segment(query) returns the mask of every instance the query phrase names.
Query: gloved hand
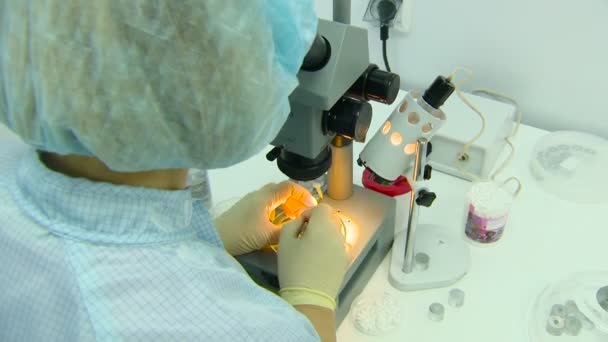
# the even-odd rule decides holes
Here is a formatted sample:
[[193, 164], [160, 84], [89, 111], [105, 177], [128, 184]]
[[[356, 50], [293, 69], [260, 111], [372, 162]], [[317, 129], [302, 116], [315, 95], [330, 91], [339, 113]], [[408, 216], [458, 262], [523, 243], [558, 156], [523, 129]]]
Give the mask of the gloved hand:
[[[348, 264], [348, 259], [345, 247], [345, 242], [341, 227], [342, 223], [336, 211], [326, 204], [320, 204], [315, 208], [304, 213], [302, 217], [289, 223], [284, 226], [280, 237], [278, 255], [278, 271], [281, 297], [292, 305], [315, 305], [335, 310], [336, 305], [335, 298], [341, 286]], [[298, 233], [307, 220], [307, 223], [299, 239]]]
[[240, 200], [232, 207], [215, 219], [215, 224], [226, 250], [232, 255], [239, 255], [254, 251], [277, 242], [281, 228], [281, 226], [272, 223], [275, 209], [283, 205], [294, 218], [309, 208], [316, 206], [317, 202], [313, 196], [302, 186], [289, 182], [285, 182], [278, 184], [270, 183], [259, 190], [248, 194]]

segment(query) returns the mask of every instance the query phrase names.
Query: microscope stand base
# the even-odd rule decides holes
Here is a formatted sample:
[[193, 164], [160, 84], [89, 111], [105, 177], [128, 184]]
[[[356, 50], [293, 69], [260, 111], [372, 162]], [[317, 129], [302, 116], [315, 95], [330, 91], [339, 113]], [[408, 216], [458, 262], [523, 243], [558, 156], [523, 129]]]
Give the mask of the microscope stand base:
[[470, 263], [470, 255], [468, 247], [461, 237], [455, 236], [446, 233], [440, 226], [420, 224], [417, 229], [414, 243], [415, 253], [426, 253], [429, 257], [428, 268], [423, 270], [415, 265], [413, 271], [409, 273], [403, 272], [405, 245], [405, 231], [395, 237], [391, 254], [391, 261], [389, 275], [389, 282], [397, 289], [403, 291], [411, 291], [444, 287], [451, 285], [463, 277], [468, 271]]

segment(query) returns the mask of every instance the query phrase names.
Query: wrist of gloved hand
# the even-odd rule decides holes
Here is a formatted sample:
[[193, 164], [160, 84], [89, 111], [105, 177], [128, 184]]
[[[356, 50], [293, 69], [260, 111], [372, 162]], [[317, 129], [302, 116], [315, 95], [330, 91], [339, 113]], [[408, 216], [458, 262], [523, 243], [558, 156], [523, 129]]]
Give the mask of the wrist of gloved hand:
[[292, 287], [294, 288], [285, 288], [280, 290], [279, 293], [282, 298], [292, 306], [303, 305], [310, 305], [322, 307], [335, 311], [336, 307], [336, 302], [334, 298], [329, 295], [324, 293], [320, 291], [304, 288]]
[[338, 293], [348, 266], [348, 257], [346, 252], [341, 228], [342, 222], [334, 209], [327, 205], [322, 204], [307, 212], [300, 218], [285, 225], [281, 233], [278, 254], [278, 264], [279, 282], [281, 286], [280, 294], [282, 298], [292, 305], [313, 305], [335, 310], [336, 305], [335, 298]]

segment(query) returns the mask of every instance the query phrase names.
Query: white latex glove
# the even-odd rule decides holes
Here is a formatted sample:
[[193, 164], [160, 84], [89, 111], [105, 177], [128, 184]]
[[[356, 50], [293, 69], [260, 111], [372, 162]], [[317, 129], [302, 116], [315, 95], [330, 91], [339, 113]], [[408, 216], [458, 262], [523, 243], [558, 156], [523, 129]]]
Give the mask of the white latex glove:
[[[336, 211], [326, 204], [320, 204], [315, 208], [304, 213], [302, 217], [289, 223], [285, 224], [280, 237], [278, 255], [278, 268], [280, 287], [280, 295], [292, 305], [312, 305], [325, 307], [334, 310], [336, 306], [335, 299], [343, 280], [348, 264], [348, 259], [345, 247], [345, 242], [341, 227], [342, 223]], [[305, 229], [298, 239], [298, 233], [306, 221]]]
[[285, 211], [290, 213], [292, 219], [300, 215], [309, 208], [316, 206], [317, 202], [313, 196], [302, 186], [289, 182], [285, 182], [278, 184], [271, 183], [256, 191], [248, 194], [240, 200], [232, 207], [215, 219], [215, 224], [226, 250], [232, 255], [240, 255], [254, 251], [277, 242], [281, 227], [271, 222], [275, 210], [280, 206], [291, 208]]

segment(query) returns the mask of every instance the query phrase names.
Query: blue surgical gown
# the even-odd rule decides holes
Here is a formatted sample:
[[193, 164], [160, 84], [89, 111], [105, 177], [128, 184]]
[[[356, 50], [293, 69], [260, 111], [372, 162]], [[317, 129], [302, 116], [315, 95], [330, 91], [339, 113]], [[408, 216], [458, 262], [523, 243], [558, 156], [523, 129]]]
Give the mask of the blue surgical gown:
[[36, 152], [24, 147], [8, 146], [3, 141], [0, 150], [0, 341], [317, 341], [319, 337], [307, 319], [275, 295], [257, 286], [234, 259], [225, 252], [208, 212], [200, 202], [193, 200], [189, 191], [166, 191], [108, 184], [68, 177], [50, 170], [40, 161]]

